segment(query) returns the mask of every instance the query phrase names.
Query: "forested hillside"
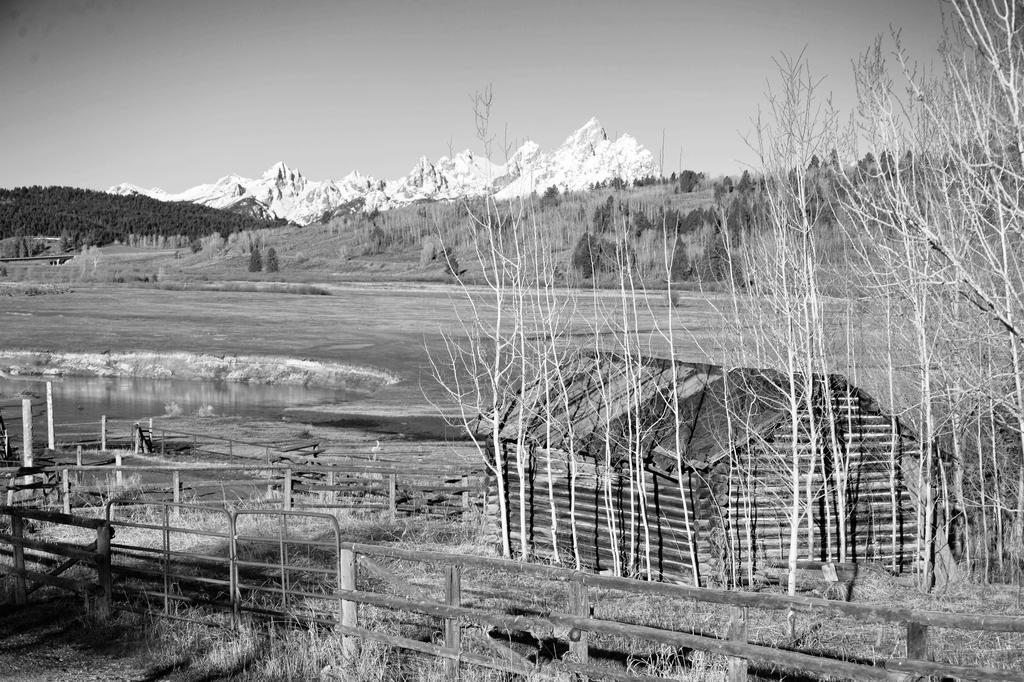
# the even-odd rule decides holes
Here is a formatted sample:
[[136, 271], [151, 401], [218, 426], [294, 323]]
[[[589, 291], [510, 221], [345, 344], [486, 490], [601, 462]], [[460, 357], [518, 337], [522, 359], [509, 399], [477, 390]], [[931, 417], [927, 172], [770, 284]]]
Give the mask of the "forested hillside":
[[277, 224], [230, 212], [186, 202], [162, 202], [142, 195], [124, 196], [78, 188], [34, 186], [0, 190], [0, 239], [24, 236], [40, 236], [63, 237], [67, 248], [104, 244], [119, 240], [124, 241], [129, 234], [151, 237], [179, 235], [191, 240], [218, 232], [224, 236], [236, 231], [262, 228]]

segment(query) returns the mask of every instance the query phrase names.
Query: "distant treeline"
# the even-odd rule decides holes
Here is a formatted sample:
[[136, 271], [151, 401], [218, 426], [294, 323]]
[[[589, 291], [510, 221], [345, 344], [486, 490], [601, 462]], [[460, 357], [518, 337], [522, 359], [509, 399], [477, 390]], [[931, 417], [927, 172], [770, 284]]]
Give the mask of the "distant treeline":
[[62, 237], [62, 247], [70, 250], [93, 245], [101, 245], [118, 241], [127, 242], [130, 234], [136, 237], [160, 237], [181, 236], [190, 241], [218, 232], [224, 236], [237, 231], [261, 229], [274, 224], [251, 217], [187, 202], [164, 202], [140, 195], [125, 196], [78, 188], [55, 186], [49, 187], [34, 186], [0, 190], [0, 239], [31, 236]]

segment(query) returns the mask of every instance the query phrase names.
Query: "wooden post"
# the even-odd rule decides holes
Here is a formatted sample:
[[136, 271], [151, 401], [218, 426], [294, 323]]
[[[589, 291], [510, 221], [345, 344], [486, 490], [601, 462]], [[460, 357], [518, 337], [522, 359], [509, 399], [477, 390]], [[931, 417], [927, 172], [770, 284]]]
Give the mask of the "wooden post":
[[61, 469], [61, 488], [62, 510], [64, 514], [71, 514], [70, 493], [70, 487], [69, 472], [67, 468]]
[[[448, 565], [446, 573], [446, 605], [451, 606], [461, 606], [461, 576], [462, 568], [458, 565]], [[453, 649], [461, 652], [461, 627], [456, 619], [447, 617], [444, 621], [444, 644], [446, 648]], [[447, 679], [459, 679], [459, 660], [446, 658], [443, 662]]]
[[101, 590], [98, 605], [97, 614], [101, 620], [109, 617], [111, 612], [112, 592], [112, 582], [110, 548], [111, 532], [111, 527], [109, 523], [105, 523], [97, 528], [96, 550], [99, 555], [97, 563], [98, 580]]
[[[582, 575], [577, 575], [570, 583], [570, 613], [575, 616], [586, 618], [591, 618], [589, 598], [589, 593]], [[570, 651], [578, 662], [582, 664], [589, 664], [589, 633], [583, 630], [574, 629], [570, 630]]]
[[24, 535], [24, 519], [16, 513], [11, 513], [12, 535], [16, 540], [12, 545], [15, 575], [14, 580], [14, 604], [23, 605], [27, 600], [27, 587], [25, 573], [24, 549], [21, 543]]
[[[356, 590], [356, 572], [357, 568], [355, 553], [350, 549], [340, 548], [339, 553], [339, 587], [343, 590]], [[355, 665], [359, 654], [359, 641], [357, 637], [350, 635], [343, 635], [342, 645], [343, 665], [350, 667]], [[358, 627], [358, 604], [350, 600], [341, 600], [341, 625], [349, 627]]]
[[[730, 606], [730, 621], [728, 634], [729, 640], [746, 643], [748, 635], [748, 611], [747, 607]], [[729, 682], [745, 682], [748, 678], [748, 661], [742, 658], [728, 657], [727, 678]]]
[[142, 438], [141, 433], [141, 427], [138, 421], [134, 423], [132, 435], [133, 454], [138, 455], [140, 451]]
[[23, 441], [22, 462], [23, 466], [30, 467], [33, 465], [32, 436], [33, 425], [32, 422], [32, 407], [30, 398], [22, 398], [22, 419]]
[[930, 661], [932, 657], [929, 647], [928, 636], [928, 626], [914, 622], [908, 622], [906, 625], [907, 650], [906, 655], [908, 660]]
[[397, 482], [395, 474], [388, 474], [388, 506], [390, 518], [391, 520], [395, 520], [397, 516]]
[[230, 530], [229, 549], [229, 590], [232, 609], [232, 627], [236, 630], [241, 626], [241, 595], [239, 587], [238, 554], [238, 545], [237, 518], [235, 514], [231, 512], [229, 522]]
[[153, 426], [153, 419], [151, 416], [148, 421], [148, 428], [149, 448], [148, 452], [152, 453], [155, 452], [155, 436]]
[[233, 457], [233, 442], [230, 438], [228, 441], [229, 451], [229, 457]]
[[107, 419], [106, 415], [102, 415], [101, 418], [100, 448], [101, 451], [107, 451]]
[[80, 444], [76, 448], [76, 466], [82, 466], [82, 462], [83, 448]]
[[332, 489], [329, 492], [328, 497], [331, 501], [331, 504], [336, 506], [338, 503], [338, 492], [335, 488], [336, 482], [335, 472], [333, 470], [328, 472], [328, 487]]
[[465, 519], [470, 509], [469, 476], [462, 476], [462, 483], [463, 489], [461, 497], [462, 516]]
[[181, 500], [181, 488], [180, 471], [176, 469], [172, 471], [172, 500], [174, 504], [180, 504]]
[[116, 483], [119, 487], [123, 485], [123, 476], [122, 467], [123, 463], [122, 456], [122, 451], [119, 449], [115, 451], [115, 468], [116, 466], [115, 477]]
[[55, 449], [54, 417], [53, 410], [52, 382], [48, 381], [46, 383], [46, 398], [47, 418], [48, 440], [48, 449], [53, 450]]
[[284, 510], [292, 510], [292, 471], [290, 467], [284, 470], [284, 478], [282, 491], [283, 505]]

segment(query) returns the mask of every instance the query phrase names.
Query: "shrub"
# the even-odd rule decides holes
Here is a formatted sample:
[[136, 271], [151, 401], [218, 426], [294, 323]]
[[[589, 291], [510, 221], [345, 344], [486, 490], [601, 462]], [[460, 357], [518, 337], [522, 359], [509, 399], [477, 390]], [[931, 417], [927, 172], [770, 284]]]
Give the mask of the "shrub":
[[442, 245], [440, 248], [440, 257], [443, 258], [445, 264], [444, 269], [445, 273], [454, 276], [461, 274], [458, 261], [456, 257], [454, 248], [449, 246]]
[[437, 259], [439, 250], [441, 245], [437, 238], [431, 236], [423, 239], [421, 245], [420, 266], [425, 267]]

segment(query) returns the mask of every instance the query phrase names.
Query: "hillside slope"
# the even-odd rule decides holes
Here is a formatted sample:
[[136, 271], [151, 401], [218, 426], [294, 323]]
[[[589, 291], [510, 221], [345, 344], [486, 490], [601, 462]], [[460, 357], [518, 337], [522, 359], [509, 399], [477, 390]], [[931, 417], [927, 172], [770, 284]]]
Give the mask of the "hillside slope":
[[223, 236], [238, 231], [259, 229], [282, 223], [270, 221], [189, 202], [162, 202], [140, 194], [125, 196], [78, 188], [33, 186], [11, 189], [0, 189], [0, 239], [24, 236], [65, 237], [68, 247], [107, 243], [117, 240], [125, 240], [129, 234], [147, 237], [167, 237], [179, 235], [190, 240], [218, 232]]

